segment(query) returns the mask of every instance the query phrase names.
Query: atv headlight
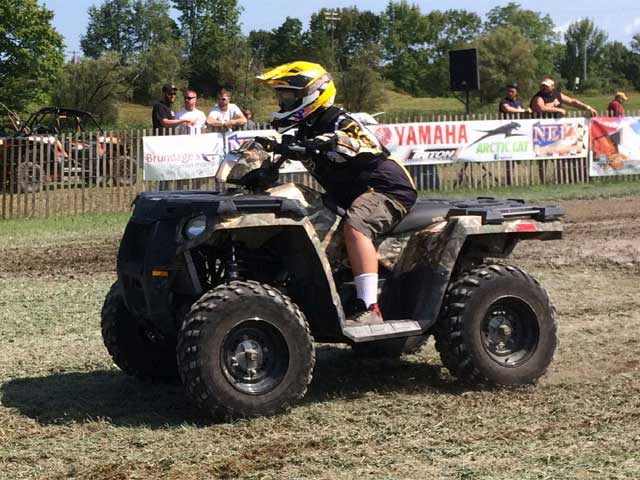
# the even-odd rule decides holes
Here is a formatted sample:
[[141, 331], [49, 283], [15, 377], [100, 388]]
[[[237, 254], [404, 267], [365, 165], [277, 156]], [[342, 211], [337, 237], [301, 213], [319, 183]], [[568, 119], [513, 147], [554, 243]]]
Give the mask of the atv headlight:
[[189, 220], [186, 224], [183, 230], [184, 235], [186, 239], [190, 240], [200, 235], [205, 231], [206, 227], [207, 219], [205, 215], [200, 215]]

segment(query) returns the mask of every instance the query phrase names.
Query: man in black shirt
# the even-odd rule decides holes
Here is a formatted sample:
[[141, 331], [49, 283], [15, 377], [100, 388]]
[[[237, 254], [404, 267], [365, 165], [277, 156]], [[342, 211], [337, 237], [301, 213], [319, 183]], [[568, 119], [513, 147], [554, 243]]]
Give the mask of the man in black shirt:
[[178, 88], [171, 84], [165, 84], [162, 89], [163, 95], [163, 100], [160, 101], [153, 106], [152, 115], [152, 120], [154, 133], [161, 135], [168, 133], [167, 130], [173, 131], [176, 126], [183, 124], [187, 127], [191, 126], [191, 122], [186, 119], [176, 119], [171, 107], [175, 101]]
[[530, 106], [531, 110], [535, 113], [552, 114], [561, 117], [566, 115], [566, 109], [562, 108], [563, 104], [567, 104], [576, 108], [587, 111], [593, 116], [597, 116], [597, 111], [588, 105], [564, 94], [555, 88], [555, 82], [549, 77], [545, 77], [541, 82], [539, 92], [535, 94], [531, 101]]
[[500, 101], [499, 106], [499, 113], [503, 114], [507, 114], [528, 112], [532, 111], [529, 108], [525, 109], [520, 101], [517, 100], [518, 90], [518, 85], [514, 83], [506, 86], [506, 96]]

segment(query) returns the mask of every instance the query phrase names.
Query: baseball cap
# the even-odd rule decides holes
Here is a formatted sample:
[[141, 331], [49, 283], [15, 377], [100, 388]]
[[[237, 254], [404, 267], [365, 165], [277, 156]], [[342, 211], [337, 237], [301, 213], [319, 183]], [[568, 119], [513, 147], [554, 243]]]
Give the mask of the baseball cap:
[[171, 84], [164, 84], [162, 88], [162, 92], [165, 93], [174, 92], [178, 90], [178, 89], [175, 85]]
[[618, 97], [622, 98], [625, 101], [629, 100], [628, 99], [625, 93], [620, 91], [618, 92], [616, 92], [615, 96]]
[[549, 86], [547, 87], [552, 87], [556, 84], [555, 83], [552, 79], [548, 78], [544, 78], [540, 83], [542, 85]]

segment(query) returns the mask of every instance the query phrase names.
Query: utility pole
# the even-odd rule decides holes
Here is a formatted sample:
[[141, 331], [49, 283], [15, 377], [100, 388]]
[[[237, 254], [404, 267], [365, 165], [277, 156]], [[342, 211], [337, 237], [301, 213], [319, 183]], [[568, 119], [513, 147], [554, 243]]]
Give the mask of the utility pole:
[[327, 22], [331, 24], [331, 45], [335, 60], [336, 58], [335, 33], [337, 21], [338, 23], [340, 19], [340, 11], [337, 7], [336, 9], [325, 9], [323, 13], [324, 18]]
[[587, 39], [585, 38], [583, 45], [583, 81], [587, 81]]

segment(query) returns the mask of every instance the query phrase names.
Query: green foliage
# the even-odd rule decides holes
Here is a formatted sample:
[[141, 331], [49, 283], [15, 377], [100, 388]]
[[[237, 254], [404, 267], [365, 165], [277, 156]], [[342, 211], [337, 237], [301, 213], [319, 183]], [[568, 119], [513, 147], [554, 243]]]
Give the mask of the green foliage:
[[168, 0], [106, 0], [98, 7], [93, 6], [88, 9], [89, 21], [86, 34], [81, 37], [81, 47], [85, 55], [95, 59], [105, 52], [115, 52], [119, 53], [124, 63], [129, 63], [133, 56], [142, 53], [160, 43], [172, 43], [177, 39], [178, 31], [176, 24], [169, 16], [169, 5]]
[[133, 98], [136, 102], [147, 104], [160, 99], [162, 86], [167, 83], [172, 83], [180, 87], [186, 86], [186, 81], [182, 80], [184, 66], [181, 54], [182, 50], [180, 42], [175, 40], [171, 42], [164, 42], [155, 44], [136, 57], [133, 64], [136, 73], [132, 80], [133, 88]]
[[47, 93], [59, 70], [63, 63], [63, 41], [61, 35], [52, 27], [53, 12], [39, 5], [35, 0], [0, 0], [0, 79], [0, 101], [14, 110], [23, 111], [31, 104], [46, 103], [48, 98]]
[[574, 87], [573, 80], [576, 77], [580, 77], [582, 82], [590, 78], [593, 72], [597, 78], [604, 65], [604, 60], [603, 56], [607, 39], [606, 33], [602, 30], [596, 27], [593, 21], [589, 19], [582, 19], [570, 25], [565, 35], [566, 50], [561, 66], [561, 72], [563, 77], [569, 80], [569, 86]]
[[515, 82], [519, 84], [520, 99], [527, 98], [534, 93], [537, 82], [536, 79], [537, 59], [529, 53], [533, 50], [533, 45], [514, 27], [505, 26], [496, 28], [481, 36], [478, 42], [479, 55], [482, 60], [480, 64], [481, 88], [480, 92], [482, 100], [486, 103], [492, 103], [504, 95], [505, 85]]
[[190, 65], [189, 76], [191, 85], [200, 91], [208, 95], [213, 94], [219, 87], [224, 86], [220, 79], [222, 61], [227, 56], [244, 55], [240, 50], [245, 47], [244, 42], [240, 42], [241, 36], [239, 21], [240, 11], [237, 0], [174, 0], [174, 6], [180, 13], [180, 23]]
[[485, 33], [490, 33], [498, 28], [509, 27], [520, 33], [522, 37], [530, 42], [531, 48], [526, 55], [535, 57], [537, 65], [534, 75], [537, 80], [546, 75], [553, 75], [557, 58], [556, 49], [558, 38], [552, 18], [548, 15], [524, 9], [517, 3], [510, 2], [505, 7], [495, 7], [487, 13], [487, 17], [483, 27]]
[[352, 61], [351, 65], [341, 73], [337, 80], [338, 97], [337, 101], [343, 105], [348, 111], [357, 112], [374, 112], [378, 110], [384, 98], [384, 92], [382, 78], [376, 67], [381, 55], [380, 49], [372, 48], [358, 52]]
[[130, 85], [131, 71], [129, 67], [123, 66], [119, 54], [112, 52], [105, 53], [97, 59], [84, 59], [78, 64], [69, 64], [65, 65], [53, 93], [55, 103], [60, 106], [89, 111], [103, 124], [114, 124], [117, 119], [117, 111], [116, 102], [126, 97]]

